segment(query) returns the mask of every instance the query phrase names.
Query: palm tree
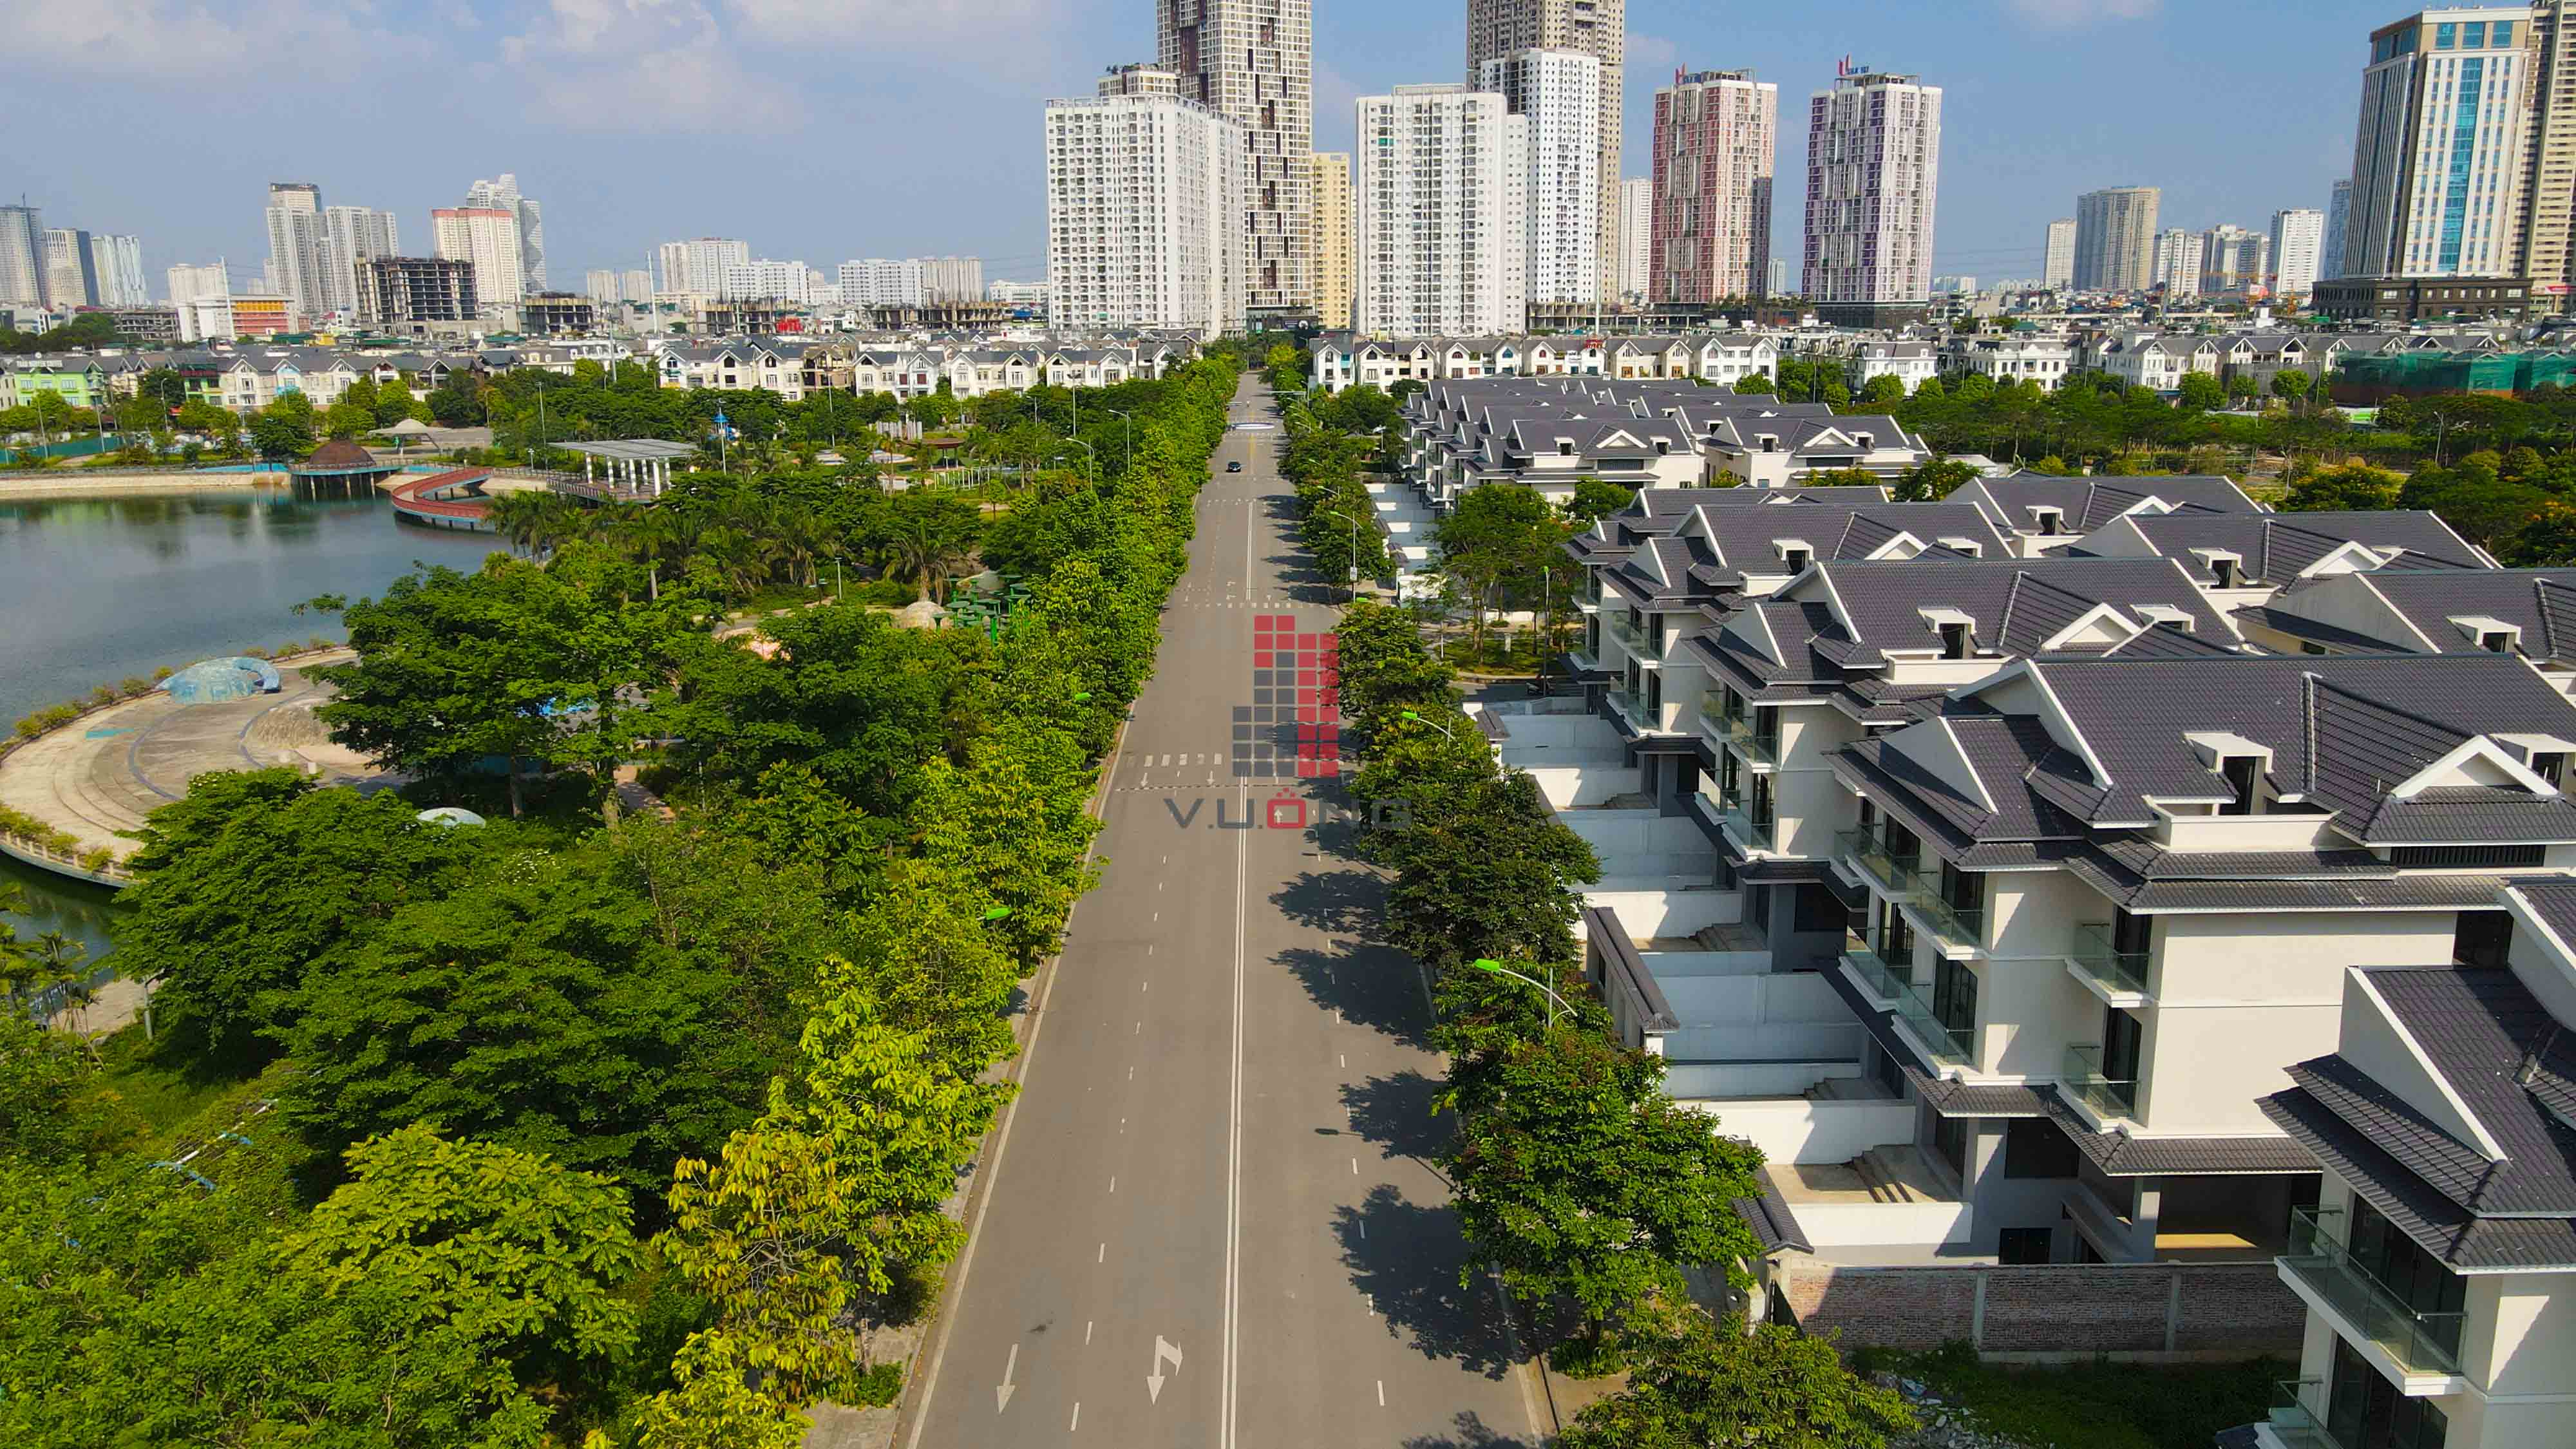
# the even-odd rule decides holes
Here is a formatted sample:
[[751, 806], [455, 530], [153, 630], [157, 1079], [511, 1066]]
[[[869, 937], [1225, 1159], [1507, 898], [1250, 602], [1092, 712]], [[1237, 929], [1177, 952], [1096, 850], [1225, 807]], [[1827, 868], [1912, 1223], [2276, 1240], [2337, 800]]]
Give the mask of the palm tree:
[[952, 551], [926, 517], [913, 517], [904, 521], [883, 537], [878, 549], [881, 566], [888, 578], [916, 583], [920, 600], [932, 600], [943, 558]]

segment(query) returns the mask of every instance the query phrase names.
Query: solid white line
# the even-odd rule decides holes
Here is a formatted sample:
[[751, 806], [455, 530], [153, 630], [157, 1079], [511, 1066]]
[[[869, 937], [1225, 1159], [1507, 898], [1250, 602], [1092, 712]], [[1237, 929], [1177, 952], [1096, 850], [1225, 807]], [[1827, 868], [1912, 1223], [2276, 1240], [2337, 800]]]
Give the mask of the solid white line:
[[[1068, 1432], [1078, 1431], [1080, 1408], [1080, 1404], [1077, 1400], [1073, 1407], [1072, 1419]], [[1381, 1406], [1383, 1406], [1382, 1395], [1382, 1384], [1381, 1387]]]
[[[987, 1183], [969, 1228], [969, 1241], [959, 1261], [950, 1310], [940, 1314], [940, 1329], [929, 1360], [922, 1371], [920, 1409], [906, 1442], [908, 1449], [918, 1449], [929, 1418], [939, 1374], [953, 1328], [961, 1309], [985, 1218], [993, 1197], [992, 1182]], [[1020, 1056], [1016, 1084], [1026, 1084], [1032, 1069], [1052, 991], [1060, 974], [1060, 956], [1037, 1002], [1029, 1039]], [[1005, 1109], [984, 1171], [997, 1183], [1019, 1101], [1017, 1095]], [[1122, 761], [1127, 724], [1122, 721], [1102, 785], [1099, 816], [1105, 823], [1108, 796]], [[1085, 849], [1085, 866], [1089, 865], [1096, 849], [1096, 841]], [[1078, 899], [1068, 913], [1068, 926], [1081, 907]]]

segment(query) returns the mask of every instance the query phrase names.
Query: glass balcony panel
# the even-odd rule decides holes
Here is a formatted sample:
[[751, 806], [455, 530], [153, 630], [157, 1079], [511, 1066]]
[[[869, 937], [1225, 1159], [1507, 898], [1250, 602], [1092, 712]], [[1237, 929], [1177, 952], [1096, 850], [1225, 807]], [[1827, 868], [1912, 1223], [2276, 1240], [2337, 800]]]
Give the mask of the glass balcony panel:
[[1641, 628], [1631, 621], [1633, 616], [1622, 613], [1605, 612], [1600, 616], [1605, 632], [1620, 642], [1632, 656], [1644, 659], [1660, 659], [1660, 651], [1649, 638], [1649, 631]]
[[1757, 820], [1742, 802], [1721, 802], [1719, 806], [1719, 813], [1724, 824], [1753, 849], [1768, 851], [1775, 849], [1776, 819]]
[[2071, 956], [2078, 967], [2108, 992], [2143, 994], [2147, 991], [2148, 953], [2117, 951], [2112, 946], [2112, 926], [2108, 923], [2087, 923], [2076, 927], [2074, 947]]
[[2102, 1065], [2103, 1048], [2098, 1044], [2070, 1045], [2065, 1053], [2061, 1080], [2068, 1089], [2103, 1119], [2133, 1117], [2135, 1111], [2136, 1081], [2118, 1080], [2105, 1075]]
[[1877, 1000], [1894, 1000], [1900, 989], [1909, 984], [1910, 971], [1902, 975], [1858, 937], [1847, 935], [1840, 958], [1861, 976]]
[[1912, 863], [1898, 861], [1888, 853], [1883, 840], [1869, 832], [1851, 831], [1836, 834], [1838, 852], [1852, 860], [1885, 892], [1892, 896], [1904, 897], [1916, 889], [1917, 873]]
[[1778, 741], [1757, 736], [1750, 721], [1738, 718], [1733, 719], [1721, 718], [1713, 723], [1719, 737], [1754, 764], [1777, 767], [1778, 762]]
[[1894, 993], [1897, 1015], [1941, 1065], [1964, 1066], [1971, 1063], [1973, 1056], [1970, 1033], [1952, 1029], [1935, 1014], [1929, 997], [1910, 983], [1898, 983]]
[[2273, 1436], [2287, 1449], [2346, 1449], [2326, 1427], [2326, 1383], [2321, 1380], [2299, 1380], [2276, 1383], [2267, 1424]]
[[1938, 893], [1937, 883], [1918, 890], [1908, 901], [1923, 920], [1929, 932], [1944, 944], [1972, 948], [1982, 945], [1983, 908], [1962, 908], [1951, 904]]
[[2451, 1375], [2460, 1373], [2458, 1350], [2464, 1313], [2417, 1311], [2348, 1252], [2339, 1235], [2342, 1214], [2336, 1210], [2295, 1209], [2288, 1248], [2278, 1261], [2409, 1373]]
[[1607, 700], [1639, 730], [1651, 732], [1662, 729], [1660, 709], [1648, 709], [1644, 690], [1630, 690], [1623, 686], [1613, 686], [1604, 693]]

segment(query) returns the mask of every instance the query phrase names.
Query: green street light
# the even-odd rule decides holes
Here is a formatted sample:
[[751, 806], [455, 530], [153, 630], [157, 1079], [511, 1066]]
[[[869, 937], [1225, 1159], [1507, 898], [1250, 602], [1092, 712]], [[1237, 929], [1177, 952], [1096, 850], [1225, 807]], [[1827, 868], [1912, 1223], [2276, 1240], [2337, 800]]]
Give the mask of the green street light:
[[1505, 967], [1500, 961], [1489, 958], [1480, 958], [1471, 963], [1473, 969], [1514, 979], [1539, 989], [1552, 1004], [1548, 1022], [1551, 1031], [1555, 1024], [1554, 1008], [1562, 1007], [1568, 1015], [1574, 1015], [1574, 1009], [1555, 991], [1536, 979]]

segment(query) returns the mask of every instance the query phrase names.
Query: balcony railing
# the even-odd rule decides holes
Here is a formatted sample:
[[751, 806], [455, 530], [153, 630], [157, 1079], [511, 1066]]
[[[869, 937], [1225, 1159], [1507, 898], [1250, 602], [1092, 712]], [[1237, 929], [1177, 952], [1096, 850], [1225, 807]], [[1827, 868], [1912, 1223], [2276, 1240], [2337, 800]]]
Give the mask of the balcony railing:
[[1838, 832], [1835, 842], [1839, 853], [1854, 860], [1883, 892], [1913, 910], [1927, 932], [1945, 945], [1973, 948], [1982, 944], [1983, 907], [1959, 907], [1941, 895], [1939, 871], [1891, 856], [1882, 839], [1866, 831]]
[[2114, 950], [2111, 924], [2105, 923], [2088, 923], [2077, 926], [2071, 958], [2080, 970], [2109, 993], [2145, 995], [2147, 989], [2148, 953]]
[[2281, 1381], [2276, 1384], [2268, 1417], [2269, 1432], [2287, 1449], [2346, 1449], [2326, 1427], [2326, 1385], [2324, 1380]]
[[1864, 943], [1847, 939], [1840, 959], [1861, 976], [1876, 1000], [1893, 1001], [1909, 983], [1907, 978], [1899, 976], [1894, 968]]
[[1628, 614], [1605, 612], [1599, 616], [1606, 634], [1620, 642], [1632, 656], [1641, 659], [1660, 659], [1660, 650], [1649, 642], [1648, 631], [1635, 625]]
[[1779, 743], [1777, 738], [1758, 735], [1751, 720], [1719, 717], [1714, 726], [1720, 738], [1754, 764], [1769, 767], [1777, 767]]
[[1649, 709], [1644, 692], [1620, 686], [1614, 686], [1605, 691], [1605, 698], [1639, 730], [1648, 732], [1659, 731], [1662, 727], [1660, 709]]
[[2137, 1082], [2107, 1076], [2102, 1066], [2103, 1052], [2101, 1045], [2069, 1045], [2065, 1052], [2061, 1077], [2062, 1084], [2100, 1118], [2106, 1120], [2134, 1116]]
[[1894, 995], [1896, 1014], [1931, 1053], [1939, 1065], [1968, 1066], [1973, 1060], [1971, 1033], [1949, 1027], [1934, 1013], [1930, 1000], [1909, 983], [1896, 983]]
[[1899, 861], [1890, 855], [1880, 837], [1864, 830], [1837, 833], [1836, 844], [1839, 853], [1850, 858], [1887, 894], [1898, 897], [1909, 895], [1917, 886], [1918, 871], [1911, 861]]
[[1720, 802], [1718, 808], [1721, 821], [1752, 849], [1766, 851], [1775, 850], [1776, 819], [1758, 820], [1741, 804]]
[[2458, 1352], [2464, 1313], [2417, 1311], [2350, 1254], [2337, 1234], [2342, 1214], [2334, 1210], [2299, 1209], [2293, 1212], [2289, 1244], [2279, 1263], [2410, 1374], [2457, 1375], [2460, 1371]]

